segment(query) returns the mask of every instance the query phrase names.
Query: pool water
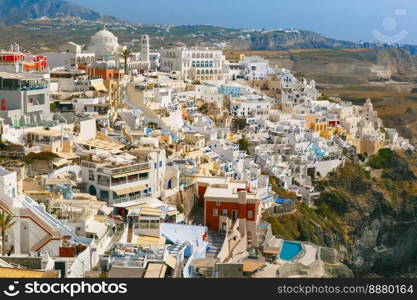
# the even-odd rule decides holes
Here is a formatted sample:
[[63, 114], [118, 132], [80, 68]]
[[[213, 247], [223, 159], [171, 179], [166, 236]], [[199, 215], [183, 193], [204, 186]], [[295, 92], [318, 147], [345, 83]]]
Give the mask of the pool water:
[[294, 242], [284, 241], [282, 246], [279, 258], [285, 261], [290, 261], [294, 259], [302, 250], [302, 247], [300, 243], [296, 242]]

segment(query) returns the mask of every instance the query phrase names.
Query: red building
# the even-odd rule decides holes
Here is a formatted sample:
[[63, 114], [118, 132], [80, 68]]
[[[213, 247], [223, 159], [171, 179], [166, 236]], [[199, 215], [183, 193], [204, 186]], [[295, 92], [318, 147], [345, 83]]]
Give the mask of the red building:
[[234, 182], [232, 181], [224, 184], [212, 184], [207, 187], [204, 196], [204, 223], [210, 230], [224, 232], [228, 229], [226, 224], [228, 219], [232, 220], [233, 223], [238, 220], [239, 226], [243, 226], [246, 230], [248, 241], [252, 246], [257, 247], [257, 233], [261, 219], [261, 207], [260, 200], [256, 192], [250, 191], [245, 182]]
[[10, 64], [8, 65], [19, 64], [22, 71], [44, 71], [47, 67], [48, 60], [46, 56], [41, 56], [33, 55], [29, 53], [9, 52], [0, 52], [0, 64]]

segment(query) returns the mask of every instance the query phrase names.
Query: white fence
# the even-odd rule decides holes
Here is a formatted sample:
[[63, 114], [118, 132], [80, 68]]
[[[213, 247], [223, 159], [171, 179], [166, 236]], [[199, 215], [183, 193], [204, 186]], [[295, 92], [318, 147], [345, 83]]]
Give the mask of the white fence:
[[76, 259], [68, 270], [67, 275], [68, 278], [83, 278], [86, 271], [91, 271], [92, 267], [92, 252], [90, 247], [87, 247], [84, 251], [77, 256]]

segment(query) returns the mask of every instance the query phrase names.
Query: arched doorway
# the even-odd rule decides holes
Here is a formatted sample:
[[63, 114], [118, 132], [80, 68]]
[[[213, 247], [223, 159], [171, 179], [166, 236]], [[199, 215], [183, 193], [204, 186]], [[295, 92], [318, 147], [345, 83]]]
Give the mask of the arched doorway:
[[91, 185], [89, 188], [89, 193], [90, 195], [95, 196], [97, 195], [97, 191], [95, 187], [96, 186]]

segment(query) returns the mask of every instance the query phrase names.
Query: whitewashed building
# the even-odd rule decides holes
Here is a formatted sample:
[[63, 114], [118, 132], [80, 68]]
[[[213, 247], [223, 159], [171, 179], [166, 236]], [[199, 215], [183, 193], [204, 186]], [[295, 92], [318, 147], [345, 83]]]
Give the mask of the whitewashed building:
[[161, 49], [160, 52], [161, 55], [160, 60], [160, 70], [166, 72], [178, 72], [181, 76], [183, 78], [187, 80], [219, 80], [223, 78], [222, 72], [224, 59], [223, 52], [220, 50], [211, 50], [207, 48], [193, 48], [191, 49], [177, 48], [175, 49]]

